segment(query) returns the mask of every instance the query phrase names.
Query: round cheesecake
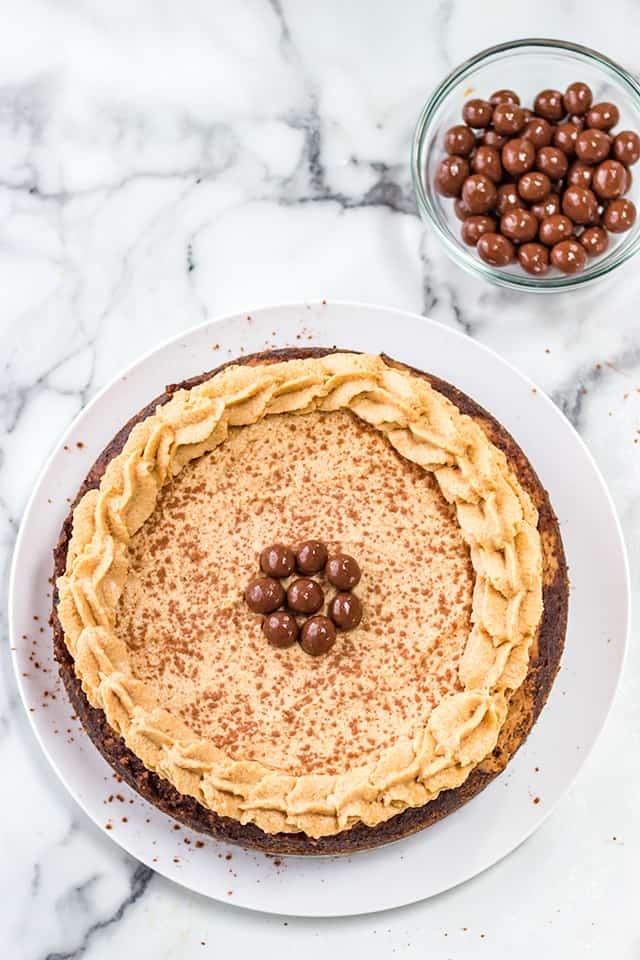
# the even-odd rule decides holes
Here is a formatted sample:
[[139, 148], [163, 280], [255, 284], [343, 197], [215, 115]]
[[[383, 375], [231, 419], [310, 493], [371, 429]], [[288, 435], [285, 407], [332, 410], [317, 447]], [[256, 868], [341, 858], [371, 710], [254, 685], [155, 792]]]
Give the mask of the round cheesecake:
[[[161, 809], [201, 831], [278, 853], [344, 853], [397, 839], [436, 821], [478, 792], [504, 765], [526, 736], [545, 701], [560, 659], [566, 622], [566, 572], [558, 528], [545, 493], [521, 451], [502, 427], [454, 388], [381, 357], [322, 350], [290, 351], [250, 357], [172, 388], [125, 426], [90, 471], [55, 549], [54, 645], [68, 693], [90, 736], [118, 773]], [[264, 617], [247, 603], [246, 585], [260, 574], [260, 552], [271, 543], [288, 544], [294, 553], [304, 541], [321, 541], [329, 556], [353, 556], [362, 574], [355, 590], [362, 616], [351, 629], [334, 628], [335, 640], [321, 655], [311, 656], [302, 642], [276, 647], [265, 638]], [[312, 574], [323, 601], [319, 614], [329, 618], [335, 594], [344, 595], [325, 567]], [[300, 573], [293, 571], [281, 581], [285, 591]], [[294, 611], [301, 628], [308, 615]]]

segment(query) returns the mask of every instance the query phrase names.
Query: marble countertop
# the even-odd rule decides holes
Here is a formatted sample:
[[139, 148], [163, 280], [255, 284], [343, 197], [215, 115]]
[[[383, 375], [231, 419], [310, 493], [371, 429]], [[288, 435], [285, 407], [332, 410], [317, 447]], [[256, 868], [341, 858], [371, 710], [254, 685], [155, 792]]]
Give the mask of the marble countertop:
[[[600, 47], [634, 71], [640, 71], [640, 16], [633, 0], [610, 0], [611, 21], [623, 27], [604, 38], [598, 11], [552, 0], [517, 6], [504, 2], [471, 6], [460, 0], [304, 4], [272, 0], [123, 4], [11, 0], [4, 4], [0, 42], [0, 275], [2, 282], [0, 421], [0, 558], [4, 602], [10, 558], [21, 515], [38, 471], [60, 434], [91, 396], [120, 369], [159, 341], [214, 314], [269, 303], [325, 297], [382, 302], [429, 315], [498, 349], [549, 393], [581, 433], [608, 481], [628, 539], [636, 601], [640, 553], [640, 276], [635, 262], [615, 282], [578, 293], [541, 299], [500, 291], [464, 274], [448, 259], [417, 217], [408, 171], [409, 144], [419, 108], [435, 83], [462, 58], [494, 42], [526, 35], [556, 36]], [[5, 953], [20, 960], [98, 960], [114, 956], [189, 958], [232, 949], [234, 957], [301, 952], [309, 958], [365, 952], [370, 956], [501, 957], [578, 956], [637, 958], [640, 820], [640, 654], [632, 641], [623, 684], [605, 731], [571, 792], [537, 834], [493, 869], [443, 896], [390, 913], [336, 921], [309, 921], [257, 915], [191, 895], [135, 862], [101, 834], [71, 800], [42, 757], [20, 704], [4, 641], [0, 693], [2, 916]], [[0, 622], [6, 642], [6, 602]]]

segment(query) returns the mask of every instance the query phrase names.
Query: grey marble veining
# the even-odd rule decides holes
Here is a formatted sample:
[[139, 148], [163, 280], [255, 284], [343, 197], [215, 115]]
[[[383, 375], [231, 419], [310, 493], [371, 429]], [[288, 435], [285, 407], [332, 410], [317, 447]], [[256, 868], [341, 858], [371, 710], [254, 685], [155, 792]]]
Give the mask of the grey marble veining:
[[444, 73], [466, 56], [500, 39], [537, 34], [577, 40], [605, 50], [630, 68], [640, 72], [640, 12], [632, 0], [611, 0], [612, 20], [625, 28], [603, 34], [599, 8], [542, 0], [534, 5], [470, 5], [461, 0], [305, 4], [274, 0], [180, 4], [12, 1], [4, 4], [0, 34], [0, 242], [2, 381], [0, 385], [0, 572], [2, 576], [0, 726], [3, 954], [24, 960], [98, 960], [112, 956], [189, 957], [231, 951], [238, 957], [300, 952], [312, 958], [365, 950], [373, 957], [427, 954], [434, 957], [511, 956], [516, 942], [522, 958], [574, 954], [635, 959], [640, 948], [634, 908], [638, 887], [640, 756], [639, 657], [633, 644], [622, 691], [602, 738], [575, 787], [542, 829], [508, 860], [466, 885], [427, 903], [384, 915], [328, 923], [251, 915], [183, 891], [136, 863], [94, 828], [51, 773], [34, 740], [15, 687], [7, 651], [6, 596], [9, 564], [18, 524], [39, 468], [67, 424], [112, 375], [159, 341], [215, 314], [262, 303], [328, 297], [385, 303], [424, 313], [471, 335], [502, 353], [547, 391], [582, 434], [610, 485], [629, 543], [637, 598], [640, 527], [640, 281], [636, 262], [608, 284], [570, 295], [541, 299], [498, 290], [460, 272], [421, 225], [412, 195], [408, 161], [412, 130], [424, 98]]

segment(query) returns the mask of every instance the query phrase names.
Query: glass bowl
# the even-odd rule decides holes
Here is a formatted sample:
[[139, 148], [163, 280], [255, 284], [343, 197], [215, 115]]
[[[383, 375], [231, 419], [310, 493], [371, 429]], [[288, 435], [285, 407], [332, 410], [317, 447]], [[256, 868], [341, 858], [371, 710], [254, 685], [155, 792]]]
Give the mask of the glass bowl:
[[[413, 183], [421, 216], [435, 231], [452, 259], [467, 270], [493, 283], [516, 290], [536, 292], [557, 292], [584, 285], [607, 275], [630, 259], [640, 248], [640, 214], [631, 230], [624, 234], [609, 234], [609, 248], [605, 254], [589, 259], [583, 272], [567, 276], [552, 268], [546, 276], [537, 278], [524, 272], [517, 262], [504, 268], [493, 267], [481, 260], [474, 248], [465, 245], [460, 236], [461, 223], [455, 215], [453, 200], [437, 193], [434, 186], [435, 171], [445, 154], [443, 143], [444, 135], [449, 127], [462, 123], [461, 111], [466, 100], [475, 97], [488, 98], [494, 90], [508, 88], [517, 91], [524, 107], [531, 107], [536, 94], [545, 87], [563, 90], [574, 81], [583, 81], [592, 88], [595, 103], [605, 100], [615, 103], [620, 111], [620, 120], [613, 132], [628, 129], [640, 132], [640, 84], [631, 74], [602, 54], [585, 47], [556, 40], [530, 38], [504, 43], [485, 50], [463, 63], [443, 80], [428, 100], [419, 118], [414, 137], [411, 162]], [[640, 178], [633, 167], [634, 180], [627, 196], [638, 205]]]

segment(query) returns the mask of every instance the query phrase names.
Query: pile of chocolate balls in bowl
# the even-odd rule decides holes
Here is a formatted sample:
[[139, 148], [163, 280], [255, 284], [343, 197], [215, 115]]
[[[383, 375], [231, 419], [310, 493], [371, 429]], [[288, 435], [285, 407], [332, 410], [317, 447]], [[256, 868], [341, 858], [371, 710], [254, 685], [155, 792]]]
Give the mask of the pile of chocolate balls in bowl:
[[632, 169], [640, 158], [640, 121], [635, 130], [621, 122], [621, 111], [614, 99], [599, 99], [589, 84], [577, 78], [560, 89], [546, 87], [528, 97], [509, 87], [484, 91], [470, 84], [429, 131], [423, 111], [414, 146], [414, 182], [422, 215], [434, 226], [457, 261], [498, 284], [536, 290], [563, 289], [605, 274], [629, 258], [638, 248], [640, 237]]

